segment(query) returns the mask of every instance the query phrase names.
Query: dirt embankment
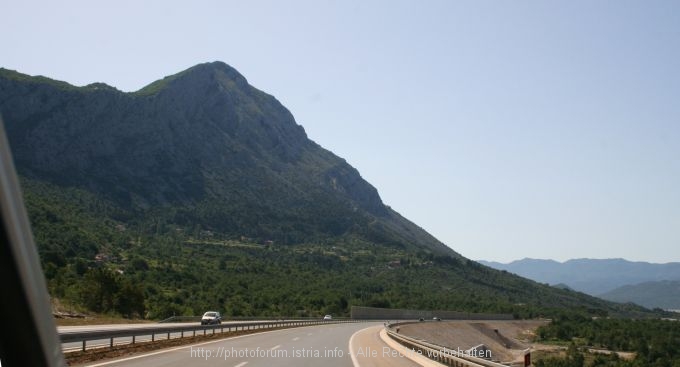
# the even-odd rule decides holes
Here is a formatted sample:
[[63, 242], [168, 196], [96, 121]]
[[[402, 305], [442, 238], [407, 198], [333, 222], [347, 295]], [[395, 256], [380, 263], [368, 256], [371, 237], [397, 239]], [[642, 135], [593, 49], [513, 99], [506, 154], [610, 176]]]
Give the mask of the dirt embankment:
[[530, 339], [538, 327], [547, 324], [547, 321], [522, 320], [518, 321], [467, 321], [459, 320], [457, 321], [423, 322], [403, 325], [399, 326], [400, 334], [420, 339], [455, 350], [465, 351], [473, 347], [483, 344], [489, 349], [493, 360], [510, 363], [523, 362], [524, 351], [531, 346]]

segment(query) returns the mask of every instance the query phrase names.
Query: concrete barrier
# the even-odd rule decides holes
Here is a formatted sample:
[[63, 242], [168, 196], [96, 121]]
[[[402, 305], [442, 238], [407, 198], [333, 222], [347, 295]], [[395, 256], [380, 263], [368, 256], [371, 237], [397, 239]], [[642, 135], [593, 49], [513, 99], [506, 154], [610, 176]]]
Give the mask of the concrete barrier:
[[512, 314], [475, 313], [452, 311], [438, 310], [440, 311], [422, 310], [394, 309], [353, 306], [351, 308], [351, 319], [364, 320], [416, 320], [422, 318], [426, 320], [431, 320], [435, 317], [448, 320], [513, 320], [514, 318]]

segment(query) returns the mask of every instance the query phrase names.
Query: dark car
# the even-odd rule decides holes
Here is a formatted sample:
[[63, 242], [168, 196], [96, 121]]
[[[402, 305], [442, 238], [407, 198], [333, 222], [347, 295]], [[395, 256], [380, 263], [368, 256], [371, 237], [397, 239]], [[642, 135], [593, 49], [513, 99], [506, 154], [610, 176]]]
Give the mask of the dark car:
[[209, 311], [204, 313], [201, 320], [201, 325], [221, 324], [222, 319], [220, 313], [215, 311]]

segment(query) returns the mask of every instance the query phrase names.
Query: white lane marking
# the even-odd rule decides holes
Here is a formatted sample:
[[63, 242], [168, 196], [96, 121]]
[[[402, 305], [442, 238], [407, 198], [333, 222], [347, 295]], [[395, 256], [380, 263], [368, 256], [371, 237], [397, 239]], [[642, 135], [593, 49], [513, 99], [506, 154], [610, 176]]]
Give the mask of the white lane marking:
[[272, 351], [280, 348], [281, 346], [282, 345], [277, 345], [269, 349], [271, 350], [272, 350]]
[[297, 341], [301, 338], [298, 337], [296, 337], [291, 340], [296, 341]]
[[355, 355], [353, 344], [354, 337], [359, 333], [366, 329], [363, 329], [356, 332], [350, 337], [349, 344], [349, 350], [351, 359], [354, 367], [360, 367], [360, 365]]
[[243, 362], [233, 367], [242, 367], [246, 365], [247, 364], [249, 363], [247, 362]]

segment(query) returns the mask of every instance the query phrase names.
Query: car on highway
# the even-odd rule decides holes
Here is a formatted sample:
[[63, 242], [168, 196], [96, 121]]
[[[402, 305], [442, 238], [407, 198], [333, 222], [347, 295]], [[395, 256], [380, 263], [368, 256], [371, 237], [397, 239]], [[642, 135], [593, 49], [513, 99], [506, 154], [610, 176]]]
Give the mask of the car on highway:
[[220, 313], [215, 311], [207, 311], [209, 312], [205, 312], [201, 319], [201, 325], [221, 324], [222, 319]]
[[441, 321], [441, 318], [435, 316], [432, 320], [435, 321]]
[[325, 321], [332, 320], [332, 315], [325, 315], [323, 319]]

